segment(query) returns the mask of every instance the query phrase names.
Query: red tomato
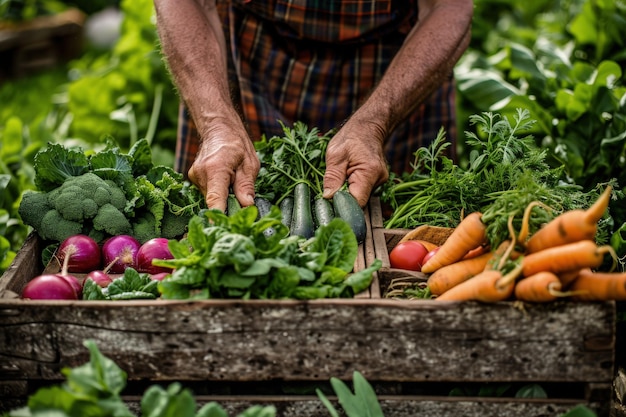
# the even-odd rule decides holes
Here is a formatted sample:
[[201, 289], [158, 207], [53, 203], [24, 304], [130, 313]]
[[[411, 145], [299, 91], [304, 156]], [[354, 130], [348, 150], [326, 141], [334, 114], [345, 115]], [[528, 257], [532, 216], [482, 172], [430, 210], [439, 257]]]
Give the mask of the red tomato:
[[429, 252], [421, 242], [409, 240], [400, 243], [393, 248], [389, 255], [390, 261], [390, 267], [395, 268], [404, 269], [416, 271], [420, 271], [423, 264], [423, 258]]
[[422, 265], [425, 265], [428, 260], [433, 257], [434, 254], [439, 250], [439, 246], [437, 246], [437, 247], [428, 252], [424, 257], [422, 261]]

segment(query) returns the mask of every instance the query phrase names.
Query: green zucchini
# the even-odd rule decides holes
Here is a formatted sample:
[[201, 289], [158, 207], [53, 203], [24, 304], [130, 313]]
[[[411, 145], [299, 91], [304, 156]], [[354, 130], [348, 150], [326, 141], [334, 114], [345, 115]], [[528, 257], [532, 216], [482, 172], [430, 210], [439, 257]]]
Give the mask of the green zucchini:
[[239, 202], [234, 194], [229, 194], [227, 200], [226, 215], [231, 216], [233, 215], [240, 210], [241, 210], [241, 206]]
[[334, 212], [333, 205], [331, 201], [326, 199], [322, 197], [317, 197], [314, 201], [313, 211], [315, 224], [316, 228], [326, 225], [335, 217]]
[[290, 234], [300, 236], [308, 239], [309, 238], [314, 236], [315, 229], [311, 205], [311, 196], [310, 187], [305, 183], [298, 183], [294, 189], [294, 205], [290, 229]]
[[283, 198], [279, 205], [279, 208], [282, 214], [281, 221], [285, 226], [290, 227], [291, 225], [291, 221], [293, 212], [294, 204], [294, 198], [290, 196]]
[[[262, 197], [255, 196], [254, 203], [258, 211], [257, 220], [263, 217], [269, 213], [273, 204], [267, 199]], [[264, 230], [263, 234], [266, 236], [270, 236], [275, 234], [275, 228], [271, 227]]]
[[358, 243], [362, 243], [365, 239], [367, 233], [367, 229], [365, 217], [363, 210], [359, 205], [356, 199], [346, 190], [338, 190], [333, 197], [333, 205], [336, 217], [341, 218], [349, 224], [356, 236]]

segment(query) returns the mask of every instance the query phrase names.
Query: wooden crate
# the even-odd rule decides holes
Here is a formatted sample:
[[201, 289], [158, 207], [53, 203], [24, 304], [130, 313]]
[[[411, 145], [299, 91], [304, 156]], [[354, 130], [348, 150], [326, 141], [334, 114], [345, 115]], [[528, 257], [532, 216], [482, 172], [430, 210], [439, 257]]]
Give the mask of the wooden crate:
[[78, 9], [71, 8], [57, 14], [37, 17], [29, 21], [14, 24], [9, 22], [0, 22], [0, 79], [23, 76], [44, 69], [50, 68], [77, 57], [83, 49], [83, 28], [86, 16]]
[[[614, 369], [615, 303], [563, 303], [519, 308], [511, 302], [486, 306], [478, 303], [441, 303], [430, 300], [417, 301], [384, 299], [380, 295], [379, 273], [370, 292], [353, 299], [300, 300], [114, 301], [35, 301], [10, 298], [44, 268], [40, 263], [41, 241], [31, 235], [0, 282], [0, 405], [6, 410], [21, 404], [38, 387], [62, 380], [61, 368], [78, 366], [89, 359], [82, 342], [92, 338], [101, 350], [128, 373], [127, 399], [137, 407], [139, 397], [148, 384], [178, 381], [194, 390], [200, 402], [216, 400], [233, 412], [254, 404], [276, 404], [280, 416], [329, 416], [314, 393], [301, 394], [303, 388], [327, 385], [331, 376], [349, 381], [357, 369], [375, 386], [386, 416], [540, 416], [561, 414], [579, 404], [585, 404], [602, 416], [608, 415], [611, 385]], [[537, 382], [549, 392], [548, 400], [484, 397], [448, 397], [451, 388], [471, 388], [508, 384], [514, 387]], [[359, 261], [366, 264], [377, 256], [374, 240], [365, 239]], [[376, 214], [370, 212], [369, 236], [376, 237]]]

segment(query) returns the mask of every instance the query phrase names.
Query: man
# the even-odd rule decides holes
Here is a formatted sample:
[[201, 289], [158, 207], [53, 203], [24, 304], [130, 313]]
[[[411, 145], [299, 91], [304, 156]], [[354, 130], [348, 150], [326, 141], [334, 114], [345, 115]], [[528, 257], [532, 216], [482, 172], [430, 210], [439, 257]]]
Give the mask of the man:
[[190, 134], [197, 136], [197, 148], [179, 149], [178, 153], [193, 153], [188, 176], [205, 195], [208, 207], [224, 210], [230, 187], [244, 207], [253, 204], [255, 179], [260, 166], [251, 140], [283, 134], [278, 120], [288, 124], [299, 120], [324, 132], [335, 127], [339, 129], [327, 147], [324, 197], [329, 198], [347, 181], [351, 193], [363, 207], [373, 189], [388, 179], [387, 162], [398, 174], [409, 169], [413, 152], [434, 138], [440, 127], [454, 133], [454, 86], [451, 76], [453, 67], [469, 44], [473, 4], [471, 0], [420, 0], [412, 2], [396, 0], [233, 0], [226, 3], [207, 0], [155, 0], [157, 24], [164, 54], [181, 97], [193, 123], [183, 126], [181, 144], [187, 146]]

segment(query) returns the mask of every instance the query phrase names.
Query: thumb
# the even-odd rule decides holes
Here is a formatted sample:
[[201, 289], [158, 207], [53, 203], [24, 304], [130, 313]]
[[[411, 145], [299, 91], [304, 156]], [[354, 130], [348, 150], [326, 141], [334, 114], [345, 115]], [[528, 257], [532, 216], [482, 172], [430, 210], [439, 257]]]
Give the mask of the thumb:
[[239, 170], [235, 173], [235, 179], [233, 185], [233, 191], [238, 200], [243, 207], [246, 207], [254, 204], [255, 188], [255, 182], [256, 174], [252, 174], [243, 169]]
[[344, 164], [332, 164], [327, 166], [324, 176], [323, 193], [323, 198], [328, 199], [332, 198], [336, 191], [338, 191], [344, 184], [346, 180], [346, 176], [347, 164], [343, 163]]

